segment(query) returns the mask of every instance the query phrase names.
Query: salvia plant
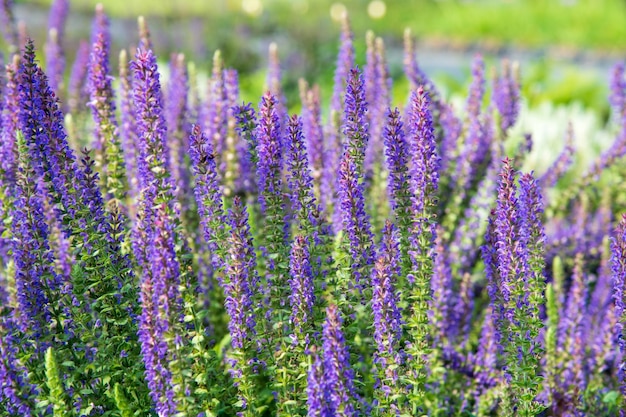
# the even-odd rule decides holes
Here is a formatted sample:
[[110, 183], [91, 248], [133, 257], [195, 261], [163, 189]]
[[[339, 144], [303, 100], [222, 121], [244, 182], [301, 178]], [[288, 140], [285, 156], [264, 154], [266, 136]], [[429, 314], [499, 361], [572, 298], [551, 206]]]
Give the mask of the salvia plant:
[[[545, 172], [522, 171], [533, 139], [514, 132], [521, 102], [518, 66], [507, 62], [490, 72], [479, 55], [473, 62], [471, 82], [464, 108], [455, 110], [419, 66], [411, 33], [405, 35], [404, 71], [410, 86], [402, 108], [392, 107], [392, 89], [383, 40], [368, 32], [365, 64], [357, 66], [349, 20], [343, 20], [332, 96], [325, 103], [318, 86], [300, 80], [301, 115], [291, 114], [281, 83], [280, 50], [270, 45], [267, 90], [257, 105], [240, 101], [238, 75], [216, 51], [206, 89], [198, 85], [198, 69], [181, 53], [159, 63], [147, 23], [140, 18], [136, 49], [119, 52], [119, 68], [112, 68], [109, 21], [101, 5], [96, 8], [91, 38], [82, 42], [66, 82], [65, 26], [69, 2], [53, 1], [42, 61], [35, 43], [18, 34], [11, 0], [0, 1], [0, 24], [8, 51], [0, 76], [0, 414], [8, 416], [241, 416], [376, 417], [449, 416], [624, 416], [626, 407], [626, 209], [621, 186], [626, 176], [626, 83], [623, 66], [616, 66], [611, 83], [611, 103], [618, 132], [614, 143], [579, 176], [572, 169], [576, 155], [571, 125], [562, 150]], [[158, 67], [169, 61], [168, 79]]]

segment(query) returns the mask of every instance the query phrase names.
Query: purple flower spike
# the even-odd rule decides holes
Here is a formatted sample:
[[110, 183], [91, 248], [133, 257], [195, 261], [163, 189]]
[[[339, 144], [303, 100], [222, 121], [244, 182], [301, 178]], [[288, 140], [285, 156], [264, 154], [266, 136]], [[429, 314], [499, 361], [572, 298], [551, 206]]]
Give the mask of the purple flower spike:
[[322, 359], [315, 353], [313, 353], [313, 362], [309, 368], [307, 380], [307, 417], [332, 417], [333, 415], [328, 406], [328, 393], [326, 389], [326, 376]]
[[2, 317], [0, 324], [0, 382], [0, 398], [7, 411], [11, 415], [17, 415], [27, 417], [34, 416], [34, 406], [29, 399], [38, 393], [36, 387], [28, 382], [27, 376], [29, 371], [17, 360], [18, 347], [20, 342], [13, 334], [14, 330], [14, 324], [9, 317]]
[[573, 126], [569, 122], [566, 134], [565, 145], [563, 149], [556, 159], [544, 174], [540, 177], [539, 181], [541, 188], [545, 190], [547, 188], [554, 187], [559, 179], [565, 174], [572, 164], [575, 151], [573, 141], [574, 137]]
[[236, 121], [236, 127], [235, 129], [238, 134], [238, 141], [237, 150], [239, 161], [239, 168], [240, 172], [236, 184], [236, 190], [239, 192], [256, 193], [257, 189], [257, 182], [255, 168], [258, 162], [256, 128], [257, 124], [255, 112], [251, 104], [246, 104], [241, 106], [237, 106], [232, 109], [233, 115]]
[[2, 91], [0, 110], [0, 187], [7, 187], [9, 195], [12, 195], [11, 189], [15, 185], [17, 170], [17, 150], [15, 138], [18, 125], [18, 87], [18, 63], [16, 58], [13, 63], [9, 63], [6, 67], [6, 83]]
[[282, 141], [280, 135], [281, 128], [277, 108], [278, 102], [274, 96], [267, 92], [262, 99], [259, 112], [259, 122], [257, 134], [258, 146], [258, 174], [259, 200], [262, 212], [266, 213], [269, 209], [282, 211], [284, 205], [282, 202], [282, 168], [283, 164], [282, 155]]
[[410, 196], [408, 188], [409, 175], [408, 174], [408, 163], [409, 157], [408, 148], [408, 144], [405, 137], [404, 128], [402, 121], [402, 117], [397, 107], [393, 110], [389, 109], [387, 115], [387, 123], [384, 130], [384, 136], [385, 154], [389, 173], [388, 184], [388, 193], [391, 206], [397, 218], [402, 219], [407, 218], [410, 202]]
[[244, 349], [255, 336], [255, 317], [253, 313], [253, 292], [258, 288], [258, 278], [256, 274], [256, 259], [248, 222], [248, 213], [239, 198], [235, 197], [233, 201], [233, 207], [229, 215], [231, 230], [229, 241], [230, 245], [227, 272], [228, 281], [225, 285], [224, 290], [226, 298], [225, 304], [226, 310], [230, 317], [229, 328], [232, 340], [232, 349]]
[[72, 114], [76, 114], [87, 103], [89, 94], [86, 87], [90, 56], [90, 46], [87, 41], [81, 40], [78, 47], [75, 58], [71, 68], [68, 84], [68, 104], [69, 110]]
[[18, 45], [18, 37], [14, 14], [13, 13], [13, 0], [0, 0], [0, 25], [5, 42], [14, 49], [17, 49]]
[[615, 332], [617, 335], [619, 350], [621, 354], [621, 362], [618, 366], [618, 377], [620, 384], [620, 389], [623, 396], [626, 396], [626, 334], [625, 330], [626, 326], [626, 290], [625, 286], [626, 276], [626, 214], [620, 222], [614, 233], [611, 245], [612, 256], [611, 259], [611, 266], [613, 278], [613, 297], [615, 301], [615, 313], [617, 320], [615, 327]]
[[35, 340], [43, 336], [48, 322], [51, 317], [48, 294], [56, 279], [56, 275], [53, 271], [53, 256], [49, 246], [48, 237], [48, 227], [45, 220], [44, 207], [41, 198], [42, 190], [38, 190], [37, 182], [34, 178], [34, 172], [26, 167], [21, 167], [15, 190], [15, 208], [12, 214], [13, 257], [15, 265], [15, 286], [17, 302], [17, 325], [21, 332], [32, 335]]
[[498, 345], [499, 339], [496, 327], [497, 316], [494, 312], [491, 305], [486, 310], [485, 316], [480, 336], [478, 350], [476, 356], [475, 369], [477, 373], [477, 381], [480, 385], [481, 389], [485, 389], [490, 388], [495, 385], [498, 373], [497, 364]]
[[[76, 162], [74, 154], [69, 146], [63, 124], [64, 118], [58, 104], [58, 100], [48, 84], [48, 79], [35, 62], [35, 49], [31, 40], [26, 46], [23, 58], [20, 62], [19, 80], [18, 87], [19, 93], [18, 100], [20, 108], [18, 113], [19, 121], [18, 127], [23, 133], [31, 155], [31, 163], [38, 176], [45, 179], [48, 184], [60, 198], [62, 204], [70, 218], [75, 218], [76, 195], [71, 188], [75, 182]], [[62, 214], [57, 211], [57, 219], [63, 224]]]
[[395, 288], [397, 280], [400, 275], [399, 250], [397, 232], [393, 223], [387, 221], [383, 230], [383, 237], [378, 257], [376, 261], [372, 276], [373, 295], [372, 300], [372, 308], [374, 319], [374, 338], [377, 344], [377, 349], [375, 361], [381, 368], [381, 378], [395, 383], [398, 377], [397, 370], [390, 370], [390, 365], [401, 365], [401, 356], [399, 350], [400, 341], [402, 336], [402, 319], [399, 304], [399, 298]]
[[[435, 235], [434, 224], [430, 221], [431, 215], [430, 210], [436, 205], [436, 194], [439, 182], [439, 159], [436, 148], [433, 124], [428, 93], [421, 86], [416, 92], [412, 93], [411, 99], [410, 118], [409, 153], [412, 163], [409, 173], [410, 177], [409, 185], [412, 196], [412, 204], [411, 208], [414, 224], [411, 234], [411, 245], [415, 253], [412, 257], [417, 261], [416, 253], [426, 254], [427, 248], [433, 241]], [[428, 232], [430, 236], [426, 239], [431, 241], [424, 244], [417, 244], [423, 232]], [[421, 269], [420, 265], [415, 265], [417, 269]]]
[[50, 86], [58, 95], [63, 82], [63, 76], [65, 68], [65, 56], [63, 47], [66, 22], [69, 12], [69, 0], [54, 0], [50, 8], [48, 24], [48, 37], [45, 45], [46, 65], [46, 71], [50, 81]]
[[172, 326], [180, 320], [182, 300], [178, 291], [180, 275], [180, 269], [174, 253], [173, 227], [167, 218], [165, 206], [161, 205], [156, 209], [154, 233], [150, 239], [150, 246], [147, 250], [150, 262], [149, 272], [142, 274], [140, 286], [140, 299], [142, 310], [139, 322], [139, 328], [138, 332], [145, 369], [146, 379], [157, 413], [164, 416], [174, 416], [177, 411], [177, 405], [174, 397], [173, 376], [169, 366], [170, 362], [176, 359], [173, 347], [167, 342], [174, 330]]
[[174, 184], [170, 175], [169, 156], [169, 151], [166, 140], [167, 133], [162, 104], [163, 102], [155, 54], [150, 50], [137, 49], [136, 60], [131, 63], [131, 67], [134, 73], [133, 92], [137, 124], [138, 154], [137, 164], [138, 184], [141, 195], [139, 201], [137, 220], [134, 225], [133, 235], [135, 256], [139, 265], [144, 268], [149, 267], [147, 250], [149, 243], [156, 199], [160, 194], [170, 205], [174, 199]]
[[453, 290], [454, 284], [449, 260], [447, 258], [447, 253], [442, 238], [443, 230], [438, 227], [435, 242], [435, 253], [433, 265], [433, 273], [431, 281], [432, 300], [431, 301], [431, 313], [432, 317], [431, 321], [437, 330], [436, 335], [436, 344], [444, 343], [449, 345], [452, 341], [452, 332], [456, 324], [453, 315], [452, 307], [459, 302]]
[[342, 214], [342, 224], [349, 241], [352, 266], [351, 265], [352, 280], [359, 292], [368, 287], [369, 272], [374, 262], [373, 237], [369, 217], [365, 210], [365, 204], [363, 186], [357, 173], [356, 167], [350, 154], [346, 151], [342, 160], [339, 172], [340, 209]]
[[179, 200], [184, 206], [188, 206], [187, 199], [190, 193], [189, 184], [188, 168], [185, 163], [185, 159], [186, 151], [189, 146], [187, 140], [189, 135], [190, 125], [188, 119], [188, 104], [187, 100], [189, 89], [188, 76], [184, 54], [174, 54], [170, 62], [170, 78], [167, 90], [167, 100], [165, 104], [165, 112], [166, 124], [168, 128], [168, 144], [170, 144], [169, 164], [172, 170], [172, 175], [177, 187], [177, 195]]
[[333, 90], [331, 101], [331, 112], [335, 112], [339, 114], [343, 114], [343, 97], [350, 70], [354, 65], [354, 58], [353, 35], [350, 26], [347, 14], [342, 21], [342, 27], [340, 41], [340, 47], [335, 68]]
[[345, 97], [345, 102], [343, 126], [343, 132], [345, 136], [345, 150], [350, 156], [355, 166], [357, 174], [360, 178], [363, 174], [363, 166], [365, 155], [365, 151], [368, 145], [369, 139], [369, 126], [367, 120], [368, 105], [365, 99], [365, 88], [363, 78], [357, 67], [350, 70], [348, 77], [347, 86]]
[[70, 4], [69, 0], [53, 0], [49, 13], [48, 26], [49, 30], [55, 29], [57, 31], [59, 43], [62, 44], [64, 40], [64, 37], [66, 22], [69, 12]]
[[326, 387], [331, 415], [341, 417], [354, 417], [358, 415], [355, 405], [357, 400], [354, 385], [354, 374], [349, 361], [349, 353], [342, 330], [343, 321], [336, 305], [330, 305], [326, 311], [326, 320], [323, 327], [324, 373]]
[[200, 129], [199, 125], [194, 125], [191, 129], [189, 154], [192, 162], [193, 172], [195, 176], [195, 186], [194, 190], [198, 208], [198, 212], [204, 232], [204, 237], [212, 256], [212, 265], [215, 271], [222, 267], [225, 260], [221, 257], [226, 254], [219, 253], [219, 247], [222, 243], [220, 237], [225, 236], [225, 226], [226, 220], [223, 208], [223, 200], [216, 163], [214, 157], [212, 144]]
[[419, 66], [416, 57], [416, 53], [415, 40], [410, 29], [406, 28], [404, 34], [404, 59], [403, 61], [405, 73], [411, 85], [412, 90], [422, 87], [428, 92], [430, 98], [437, 108], [441, 107], [440, 95], [435, 85]]
[[126, 50], [121, 50], [119, 58], [119, 71], [120, 89], [119, 87], [121, 123], [120, 128], [121, 143], [124, 155], [124, 159], [129, 186], [130, 195], [134, 201], [139, 194], [139, 187], [137, 169], [137, 160], [139, 151], [138, 146], [137, 122], [135, 108], [133, 104], [133, 93], [132, 82]]
[[101, 181], [104, 189], [108, 191], [108, 204], [114, 204], [118, 206], [125, 206], [126, 194], [126, 172], [119, 137], [119, 130], [115, 114], [116, 109], [109, 64], [110, 36], [108, 29], [108, 20], [101, 10], [96, 18], [102, 21], [94, 26], [98, 31], [94, 33], [95, 41], [92, 45], [91, 57], [89, 62], [88, 87], [90, 98], [88, 105], [91, 109], [92, 115], [96, 125], [94, 135], [95, 139], [96, 161], [101, 173]]
[[[157, 175], [166, 182], [170, 180], [168, 175], [170, 171], [169, 160], [169, 151], [166, 139], [167, 132], [165, 119], [163, 113], [163, 100], [156, 57], [151, 50], [138, 49], [135, 58], [130, 67], [134, 73], [133, 87], [139, 145], [138, 171], [139, 181], [139, 186], [143, 188], [152, 186]], [[172, 190], [174, 184], [169, 184]]]
[[[321, 115], [320, 94], [319, 87], [316, 85], [305, 93], [306, 94], [303, 112], [303, 131], [306, 142], [306, 147], [312, 176], [314, 180], [315, 187], [319, 192], [324, 166], [326, 161], [324, 161], [324, 135], [321, 120]], [[322, 196], [318, 191], [318, 195]]]
[[611, 90], [609, 99], [613, 112], [614, 117], [618, 123], [623, 124], [624, 120], [626, 117], [626, 86], [625, 69], [623, 63], [617, 63], [613, 69], [610, 88]]
[[304, 338], [308, 328], [312, 322], [313, 307], [314, 301], [314, 287], [313, 276], [309, 251], [309, 243], [306, 237], [299, 235], [295, 238], [291, 252], [290, 263], [290, 285], [291, 289], [290, 302], [292, 308], [291, 321], [295, 334], [302, 339]]
[[509, 62], [505, 60], [502, 64], [502, 74], [494, 79], [493, 95], [493, 99], [500, 116], [500, 128], [504, 134], [515, 124], [519, 113], [520, 99], [520, 88], [515, 70]]
[[[512, 287], [514, 284], [516, 273], [521, 270], [520, 260], [517, 256], [516, 250], [517, 244], [517, 225], [519, 220], [516, 208], [517, 202], [515, 179], [516, 176], [511, 159], [505, 158], [503, 167], [500, 174], [500, 179], [497, 202], [497, 207], [495, 213], [495, 226], [494, 231], [496, 239], [494, 243], [497, 253], [497, 264], [498, 274], [500, 278], [500, 288], [505, 306], [510, 305]], [[507, 307], [506, 314], [507, 320], [512, 320], [514, 311]]]
[[470, 121], [477, 119], [481, 112], [482, 103], [485, 90], [484, 63], [483, 59], [481, 55], [476, 55], [472, 64], [472, 80], [467, 101], [467, 114]]
[[[176, 390], [180, 391], [181, 387], [175, 388], [169, 364], [176, 360], [184, 360], [175, 354], [177, 344], [183, 344], [179, 340], [180, 336], [176, 331], [183, 319], [182, 310], [182, 299], [179, 291], [180, 285], [180, 266], [176, 258], [174, 234], [174, 226], [168, 217], [166, 208], [164, 203], [155, 212], [154, 231], [149, 250], [151, 270], [151, 277], [153, 286], [152, 300], [154, 307], [154, 332], [155, 344], [154, 348], [158, 363], [158, 370], [161, 374], [164, 389], [159, 399], [153, 398], [156, 403], [156, 408], [159, 415], [172, 416], [177, 412]], [[173, 341], [172, 334], [176, 334]]]
[[287, 135], [286, 163], [288, 187], [290, 191], [291, 209], [300, 229], [309, 234], [311, 229], [318, 225], [319, 221], [317, 202], [314, 192], [313, 181], [309, 167], [306, 147], [302, 132], [302, 121], [298, 116], [294, 115], [288, 120]]

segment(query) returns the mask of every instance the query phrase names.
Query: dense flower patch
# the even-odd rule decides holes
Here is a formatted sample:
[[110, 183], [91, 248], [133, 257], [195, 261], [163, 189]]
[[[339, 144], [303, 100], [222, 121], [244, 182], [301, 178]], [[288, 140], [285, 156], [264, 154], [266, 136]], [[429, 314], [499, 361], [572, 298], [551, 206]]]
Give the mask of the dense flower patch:
[[529, 135], [517, 146], [511, 131], [519, 112], [519, 82], [515, 67], [504, 62], [488, 95], [484, 63], [477, 57], [464, 112], [455, 111], [419, 67], [410, 33], [405, 37], [405, 73], [412, 86], [405, 109], [391, 108], [391, 86], [382, 39], [367, 35], [367, 62], [362, 71], [355, 65], [351, 31], [345, 19], [329, 110], [323, 109], [318, 88], [301, 82], [302, 114], [289, 116], [283, 95], [276, 47], [271, 47], [267, 89], [257, 106], [240, 102], [237, 72], [225, 67], [217, 52], [207, 94], [203, 95], [183, 55], [171, 56], [168, 82], [162, 84], [148, 27], [141, 19], [137, 49], [131, 60], [123, 50], [115, 86], [110, 65], [108, 20], [100, 6], [96, 11], [91, 42], [83, 44], [65, 86], [63, 40], [67, 1], [54, 1], [45, 53], [46, 73], [38, 62], [34, 43], [15, 31], [9, 0], [0, 9], [6, 43], [21, 51], [11, 55], [0, 84], [0, 231], [0, 413], [11, 416], [232, 416], [448, 416], [618, 415], [625, 406], [624, 280], [626, 276], [626, 220], [618, 218], [625, 205], [620, 186], [596, 185], [601, 176], [621, 179], [626, 142], [626, 84], [623, 67], [615, 68], [611, 102], [620, 131], [613, 146], [567, 188], [558, 184], [570, 168], [575, 152], [570, 139], [546, 173], [519, 172], [533, 144]]

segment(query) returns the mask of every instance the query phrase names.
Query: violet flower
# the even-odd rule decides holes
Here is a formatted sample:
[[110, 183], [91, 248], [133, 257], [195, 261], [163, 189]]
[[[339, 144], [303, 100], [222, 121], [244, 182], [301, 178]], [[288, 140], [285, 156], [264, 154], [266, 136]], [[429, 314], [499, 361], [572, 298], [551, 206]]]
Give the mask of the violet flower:
[[[210, 141], [200, 129], [199, 125], [193, 125], [189, 139], [190, 145], [189, 153], [192, 163], [192, 169], [195, 176], [195, 185], [194, 189], [200, 220], [204, 233], [204, 237], [211, 255], [213, 271], [219, 271], [224, 265], [226, 255], [223, 242], [226, 238], [226, 218], [223, 207], [223, 198], [212, 145]], [[222, 275], [218, 275], [218, 281]]]
[[343, 114], [343, 108], [345, 88], [348, 78], [350, 69], [354, 67], [354, 58], [353, 35], [351, 31], [349, 20], [346, 14], [342, 20], [342, 24], [340, 42], [340, 47], [336, 63], [333, 81], [333, 89], [331, 101], [331, 112], [335, 112], [339, 114]]
[[400, 343], [402, 335], [402, 318], [399, 303], [399, 299], [396, 289], [396, 284], [401, 272], [399, 261], [399, 248], [397, 232], [393, 223], [387, 221], [383, 230], [383, 237], [377, 259], [372, 274], [372, 285], [373, 289], [372, 302], [372, 308], [374, 320], [374, 339], [377, 345], [374, 362], [380, 367], [379, 376], [383, 384], [396, 384], [398, 380], [397, 369], [393, 369], [393, 365], [399, 366], [402, 362], [400, 347]]
[[313, 318], [313, 306], [315, 301], [313, 275], [309, 250], [309, 243], [307, 238], [301, 235], [296, 236], [292, 247], [290, 259], [290, 275], [289, 282], [291, 290], [290, 300], [291, 308], [291, 322], [293, 330], [299, 340], [303, 340], [308, 333], [308, 330], [311, 326]]
[[323, 362], [319, 355], [313, 352], [313, 362], [309, 369], [307, 379], [307, 417], [332, 417], [333, 415], [328, 405], [328, 393], [326, 387], [326, 375]]
[[90, 46], [87, 41], [81, 40], [77, 49], [74, 61], [70, 70], [67, 92], [68, 100], [68, 105], [70, 113], [75, 114], [81, 110], [84, 105], [88, 102], [88, 97], [89, 95], [86, 87], [87, 81], [87, 76], [89, 68], [90, 52]]
[[14, 49], [17, 49], [18, 45], [18, 37], [14, 14], [13, 11], [13, 0], [0, 0], [0, 25], [5, 42]]
[[363, 78], [359, 71], [358, 67], [351, 69], [348, 76], [345, 98], [344, 116], [343, 123], [343, 133], [345, 137], [345, 144], [344, 149], [350, 156], [355, 166], [358, 178], [363, 176], [363, 165], [365, 157], [365, 151], [368, 145], [369, 139], [369, 126], [367, 120], [368, 104], [365, 99], [365, 90]]
[[369, 217], [365, 210], [364, 190], [351, 156], [346, 150], [341, 163], [339, 174], [340, 208], [342, 215], [342, 224], [349, 241], [351, 265], [350, 269], [352, 278], [350, 281], [360, 292], [369, 287], [369, 273], [374, 262], [373, 237]]
[[241, 106], [236, 106], [231, 110], [236, 121], [236, 125], [235, 129], [238, 135], [237, 153], [239, 161], [239, 173], [235, 188], [237, 193], [244, 192], [254, 194], [257, 190], [256, 166], [258, 162], [258, 156], [257, 152], [258, 142], [256, 134], [256, 130], [257, 123], [254, 109], [249, 103]]
[[622, 395], [626, 397], [626, 334], [625, 330], [626, 318], [626, 310], [625, 306], [626, 302], [625, 282], [626, 278], [626, 216], [623, 216], [613, 235], [611, 246], [612, 255], [611, 260], [611, 265], [613, 280], [613, 297], [615, 301], [615, 313], [617, 320], [615, 327], [615, 332], [617, 335], [618, 344], [621, 355], [621, 362], [618, 366], [618, 378]]
[[323, 357], [325, 383], [328, 399], [328, 403], [331, 415], [341, 417], [352, 417], [357, 416], [356, 401], [357, 403], [356, 393], [354, 385], [354, 374], [351, 367], [349, 359], [349, 353], [343, 333], [342, 328], [343, 321], [336, 305], [330, 305], [326, 311], [326, 319], [323, 329], [323, 348], [324, 352]]
[[506, 60], [502, 62], [502, 74], [494, 79], [493, 94], [493, 99], [500, 116], [500, 125], [501, 131], [505, 134], [515, 123], [519, 114], [520, 102], [520, 87], [518, 83], [517, 77], [511, 64]]
[[109, 63], [110, 35], [108, 29], [108, 19], [101, 10], [97, 15], [97, 21], [94, 25], [94, 35], [95, 41], [92, 45], [88, 76], [88, 89], [90, 96], [89, 106], [96, 125], [94, 133], [96, 154], [96, 163], [100, 169], [103, 188], [108, 191], [108, 204], [115, 204], [121, 207], [125, 207], [126, 191], [126, 175], [121, 146], [119, 140], [119, 130], [115, 114], [116, 110], [115, 100], [110, 72]]

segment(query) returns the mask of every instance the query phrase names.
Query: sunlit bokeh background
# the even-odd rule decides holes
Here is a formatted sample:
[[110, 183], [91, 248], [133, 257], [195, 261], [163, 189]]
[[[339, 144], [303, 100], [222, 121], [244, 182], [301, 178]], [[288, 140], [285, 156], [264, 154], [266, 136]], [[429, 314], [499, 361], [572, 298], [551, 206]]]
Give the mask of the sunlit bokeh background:
[[[418, 38], [418, 61], [449, 99], [464, 95], [469, 81], [469, 67], [474, 54], [481, 53], [490, 67], [496, 67], [502, 58], [518, 60], [522, 70], [524, 110], [517, 128], [519, 132], [531, 132], [544, 151], [535, 150], [529, 163], [545, 165], [554, 151], [561, 148], [567, 121], [573, 121], [577, 141], [593, 155], [607, 145], [614, 131], [609, 122], [608, 85], [611, 67], [623, 58], [626, 51], [626, 0], [246, 0], [103, 0], [104, 8], [112, 18], [113, 50], [133, 48], [136, 43], [136, 16], [146, 16], [154, 39], [157, 53], [165, 63], [172, 52], [182, 52], [195, 63], [201, 74], [209, 72], [211, 58], [215, 50], [220, 49], [227, 65], [240, 71], [244, 100], [256, 101], [264, 89], [268, 47], [271, 42], [277, 43], [283, 74], [283, 87], [292, 111], [299, 111], [298, 78], [319, 84], [325, 98], [329, 98], [339, 39], [339, 22], [344, 13], [348, 14], [354, 31], [357, 62], [364, 64], [366, 30], [371, 30], [384, 38], [394, 84], [394, 102], [402, 106], [406, 101], [408, 85], [402, 74], [402, 32], [409, 27]], [[70, 54], [81, 39], [88, 39], [92, 16], [97, 0], [72, 0], [67, 38]], [[27, 32], [42, 45], [44, 39], [49, 0], [17, 1], [17, 18], [28, 22]]]

